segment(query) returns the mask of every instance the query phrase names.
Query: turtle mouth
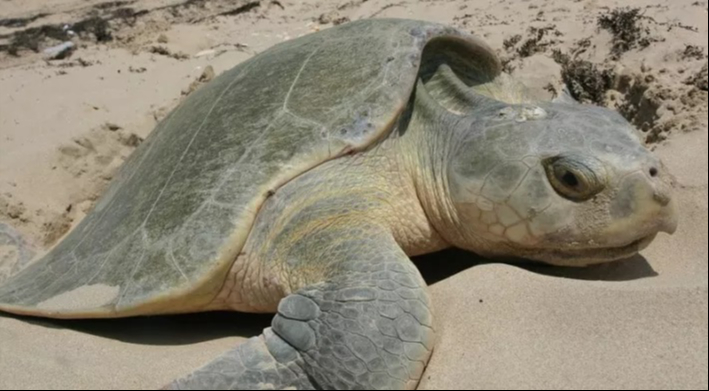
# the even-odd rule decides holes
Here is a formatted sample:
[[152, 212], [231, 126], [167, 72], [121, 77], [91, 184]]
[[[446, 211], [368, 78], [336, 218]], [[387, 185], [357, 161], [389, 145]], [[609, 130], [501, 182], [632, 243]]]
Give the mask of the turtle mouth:
[[605, 251], [609, 253], [616, 253], [620, 255], [625, 254], [633, 255], [648, 248], [657, 236], [657, 234], [653, 234], [636, 240], [627, 245], [619, 247], [612, 247], [603, 249], [600, 251]]
[[581, 253], [590, 255], [595, 253], [621, 256], [625, 254], [633, 255], [647, 248], [654, 240], [658, 234], [652, 234], [633, 241], [626, 245], [606, 247], [600, 247], [583, 249], [577, 250]]
[[656, 238], [657, 234], [652, 234], [633, 241], [622, 246], [606, 247], [572, 248], [562, 248], [548, 249], [529, 254], [525, 258], [555, 265], [564, 266], [586, 266], [596, 264], [605, 263], [623, 260], [631, 258], [647, 248]]

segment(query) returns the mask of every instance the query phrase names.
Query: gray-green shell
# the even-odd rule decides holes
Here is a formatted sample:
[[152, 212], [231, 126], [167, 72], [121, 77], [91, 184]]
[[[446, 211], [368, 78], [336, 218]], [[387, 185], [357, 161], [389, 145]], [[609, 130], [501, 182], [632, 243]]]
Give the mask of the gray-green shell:
[[227, 72], [199, 90], [173, 111], [132, 155], [94, 209], [62, 242], [46, 255], [0, 287], [0, 309], [12, 312], [57, 317], [104, 317], [194, 311], [208, 303], [220, 289], [227, 272], [245, 242], [259, 208], [272, 191], [310, 168], [349, 152], [362, 150], [383, 137], [405, 107], [413, 90], [426, 45], [433, 40], [445, 43], [440, 51], [424, 62], [434, 63], [437, 56], [449, 56], [453, 50], [460, 61], [477, 56], [484, 72], [497, 73], [499, 65], [490, 50], [476, 39], [451, 28], [435, 24], [402, 20], [371, 20], [352, 23], [280, 44]]

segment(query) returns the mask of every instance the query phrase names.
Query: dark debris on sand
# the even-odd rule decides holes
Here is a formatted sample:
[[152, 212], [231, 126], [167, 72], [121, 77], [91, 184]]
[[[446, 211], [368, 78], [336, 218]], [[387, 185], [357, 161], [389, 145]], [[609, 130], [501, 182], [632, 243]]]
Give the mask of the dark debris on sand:
[[709, 89], [708, 82], [709, 74], [708, 76], [709, 70], [709, 64], [705, 63], [704, 67], [698, 73], [687, 80], [686, 84], [695, 86], [699, 90], [707, 92]]
[[503, 43], [503, 47], [508, 53], [514, 50], [516, 55], [520, 58], [528, 58], [538, 53], [542, 53], [548, 51], [546, 50], [559, 42], [549, 36], [558, 37], [562, 36], [562, 33], [558, 31], [556, 25], [550, 25], [545, 27], [530, 27], [528, 31], [529, 38], [525, 40], [522, 35], [517, 35], [507, 38]]
[[705, 60], [706, 56], [704, 52], [704, 49], [698, 46], [692, 45], [686, 45], [684, 50], [681, 55], [683, 60]]
[[614, 59], [619, 59], [624, 54], [631, 50], [639, 48], [644, 49], [650, 46], [654, 41], [650, 36], [650, 29], [642, 25], [644, 16], [639, 8], [619, 8], [599, 16], [598, 21], [598, 28], [611, 32], [613, 39], [611, 53]]
[[613, 86], [615, 78], [615, 73], [609, 69], [601, 69], [595, 64], [588, 61], [578, 60], [573, 60], [562, 67], [562, 75], [564, 83], [568, 86], [573, 97], [582, 102], [589, 101], [597, 105], [604, 105], [606, 94]]
[[107, 42], [113, 39], [109, 24], [105, 19], [98, 17], [90, 17], [79, 22], [71, 26], [67, 29], [60, 25], [47, 25], [26, 29], [13, 34], [10, 44], [6, 46], [5, 50], [10, 54], [15, 56], [19, 55], [20, 50], [27, 49], [38, 53], [45, 41], [52, 40], [62, 42], [67, 41], [72, 39], [72, 32], [85, 39], [91, 39], [97, 42]]
[[43, 13], [42, 13], [28, 17], [22, 18], [16, 18], [0, 19], [0, 27], [11, 28], [20, 28], [24, 27], [33, 22], [44, 17], [48, 16], [50, 14]]
[[552, 55], [555, 61], [562, 66], [562, 78], [573, 98], [580, 102], [591, 103], [601, 106], [605, 105], [607, 92], [613, 88], [616, 77], [615, 71], [608, 69], [602, 68], [595, 64], [586, 60], [574, 59], [559, 50], [555, 50]]
[[[173, 18], [175, 22], [183, 22], [194, 23], [218, 16], [235, 16], [255, 10], [262, 5], [260, 0], [246, 1], [225, 0], [218, 3], [217, 11], [205, 16], [195, 16], [191, 10], [202, 9], [215, 0], [187, 0], [146, 10], [137, 11], [130, 7], [137, 0], [117, 0], [93, 6], [91, 10], [82, 21], [71, 23], [49, 24], [13, 32], [0, 37], [10, 42], [0, 45], [0, 52], [5, 52], [18, 57], [21, 51], [26, 50], [38, 52], [44, 47], [73, 39], [77, 36], [82, 39], [100, 43], [112, 41], [115, 34], [124, 26], [134, 26], [138, 18], [154, 12], [165, 12]], [[39, 15], [24, 19], [0, 19], [0, 27], [23, 28], [30, 23], [46, 15]], [[284, 7], [279, 1], [273, 0], [268, 5]]]

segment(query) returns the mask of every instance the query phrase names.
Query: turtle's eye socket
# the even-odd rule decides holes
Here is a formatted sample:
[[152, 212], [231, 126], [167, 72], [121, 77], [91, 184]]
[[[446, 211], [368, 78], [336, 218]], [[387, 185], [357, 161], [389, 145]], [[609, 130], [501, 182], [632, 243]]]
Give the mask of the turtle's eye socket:
[[597, 173], [598, 166], [595, 171], [592, 167], [598, 165], [591, 162], [585, 162], [584, 159], [573, 157], [554, 157], [556, 158], [547, 159], [544, 163], [548, 178], [553, 187], [558, 194], [567, 199], [576, 202], [583, 202], [592, 198], [604, 190], [605, 185]]

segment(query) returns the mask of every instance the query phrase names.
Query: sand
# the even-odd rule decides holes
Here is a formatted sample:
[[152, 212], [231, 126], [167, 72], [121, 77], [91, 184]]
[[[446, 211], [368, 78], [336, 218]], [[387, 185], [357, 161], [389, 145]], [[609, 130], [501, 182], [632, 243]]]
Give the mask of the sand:
[[[622, 263], [577, 270], [489, 263], [460, 252], [446, 252], [417, 260], [432, 288], [440, 339], [420, 388], [424, 389], [547, 388], [620, 389], [707, 388], [707, 75], [707, 1], [684, 0], [413, 1], [375, 0], [229, 1], [137, 0], [122, 2], [63, 0], [2, 0], [0, 6], [0, 224], [18, 230], [34, 253], [42, 255], [84, 217], [122, 162], [173, 106], [210, 77], [209, 66], [217, 75], [274, 44], [345, 21], [371, 17], [407, 17], [447, 23], [479, 35], [499, 51], [508, 72], [525, 81], [540, 98], [549, 98], [565, 82], [578, 88], [573, 92], [589, 101], [617, 108], [642, 131], [648, 142], [676, 177], [682, 221], [676, 236], [661, 236], [643, 255]], [[0, 389], [155, 389], [193, 370], [269, 325], [269, 317], [234, 314], [204, 314], [178, 317], [101, 321], [53, 322], [0, 315]], [[60, 41], [40, 40], [38, 54], [20, 45], [14, 57], [11, 40], [27, 28], [76, 23], [97, 14], [111, 20], [106, 31], [94, 26], [78, 32], [77, 49], [68, 59], [44, 61], [41, 50]], [[598, 18], [624, 5], [642, 9], [636, 30], [625, 29], [626, 36], [597, 28]], [[0, 241], [0, 280], [19, 269], [29, 256], [17, 257], [12, 246]], [[618, 37], [638, 39], [626, 46]]]

